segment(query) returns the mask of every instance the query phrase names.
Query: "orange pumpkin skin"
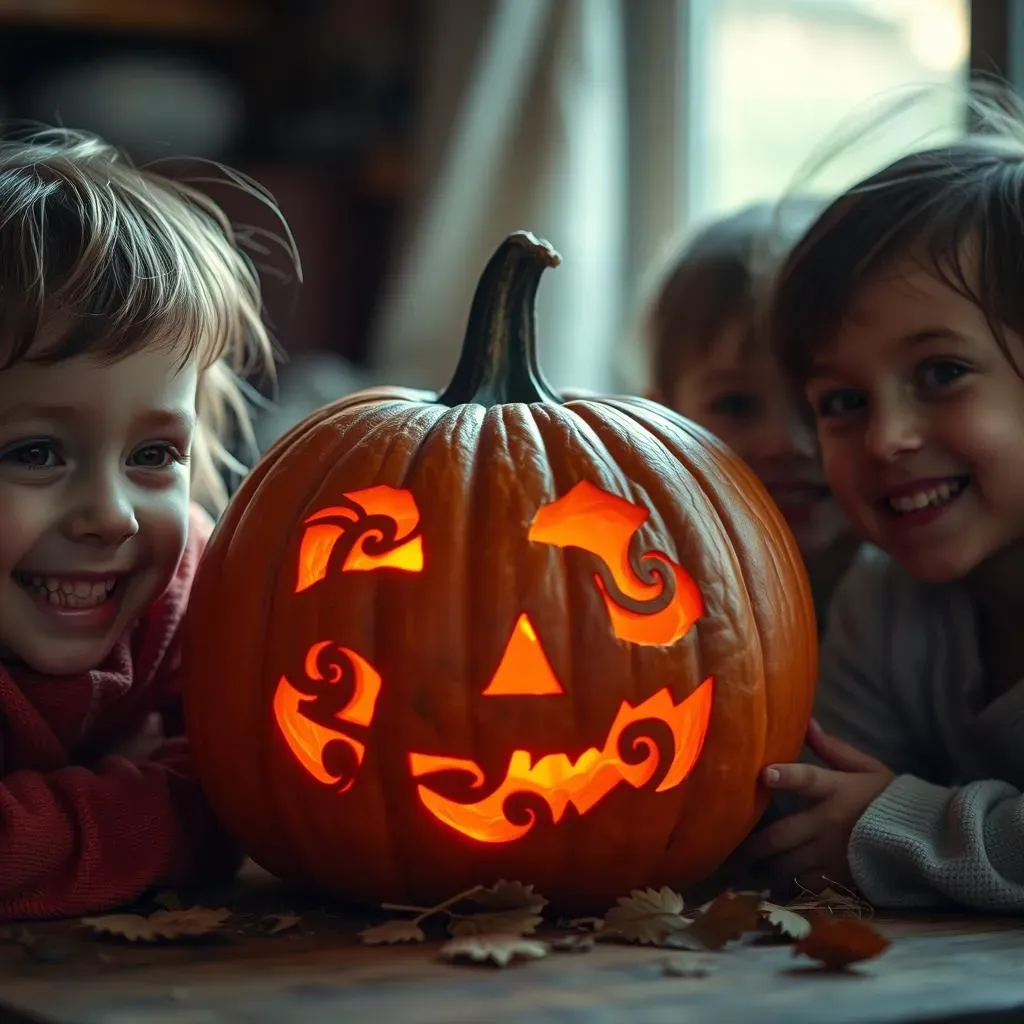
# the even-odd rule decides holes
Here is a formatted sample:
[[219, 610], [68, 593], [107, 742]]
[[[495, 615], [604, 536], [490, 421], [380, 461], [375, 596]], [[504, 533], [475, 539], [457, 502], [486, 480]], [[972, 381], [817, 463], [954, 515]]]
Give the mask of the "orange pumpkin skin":
[[[642, 398], [590, 396], [561, 400], [539, 375], [533, 355], [533, 300], [542, 269], [558, 260], [547, 244], [521, 233], [506, 240], [484, 272], [471, 315], [465, 351], [450, 389], [441, 396], [388, 387], [365, 391], [322, 408], [281, 438], [248, 476], [217, 526], [194, 585], [185, 631], [185, 713], [197, 770], [214, 808], [256, 861], [282, 879], [356, 902], [430, 904], [476, 884], [510, 878], [533, 884], [564, 912], [599, 912], [636, 887], [693, 884], [706, 878], [743, 840], [767, 804], [757, 778], [764, 765], [798, 755], [809, 719], [817, 670], [817, 638], [809, 586], [796, 545], [770, 498], [744, 463], [697, 426]], [[506, 772], [513, 750], [575, 759], [605, 742], [624, 701], [634, 708], [665, 687], [680, 701], [712, 678], [710, 715], [698, 756], [683, 781], [661, 792], [651, 784], [614, 784], [592, 807], [565, 806], [559, 816], [535, 798], [509, 798], [506, 818], [532, 827], [513, 841], [481, 842], [444, 824], [423, 805], [421, 782], [462, 803], [483, 797]], [[703, 611], [681, 639], [660, 645], [623, 641], [613, 634], [592, 551], [529, 541], [534, 516], [582, 482], [649, 512], [633, 539], [636, 551], [655, 551], [682, 567], [699, 589]], [[283, 676], [298, 683], [307, 650], [328, 641], [345, 646], [378, 673], [379, 689], [370, 726], [347, 726], [365, 751], [342, 785], [309, 775], [274, 719]], [[307, 519], [349, 495], [385, 483], [415, 499], [422, 558], [420, 570], [335, 571], [297, 592], [296, 573]], [[522, 614], [527, 613], [555, 681], [545, 694], [484, 694]], [[412, 778], [412, 752], [474, 762], [483, 777]], [[664, 725], [630, 731], [621, 748], [624, 760], [667, 759]]]

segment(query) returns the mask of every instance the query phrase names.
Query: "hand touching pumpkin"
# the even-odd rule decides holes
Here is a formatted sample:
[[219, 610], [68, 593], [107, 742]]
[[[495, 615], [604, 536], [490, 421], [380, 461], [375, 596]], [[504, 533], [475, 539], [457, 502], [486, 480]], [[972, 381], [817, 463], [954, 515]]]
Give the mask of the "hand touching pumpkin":
[[813, 892], [823, 888], [823, 878], [843, 884], [851, 883], [847, 852], [850, 835], [857, 821], [894, 778], [894, 774], [882, 763], [826, 732], [813, 720], [807, 734], [807, 745], [828, 767], [799, 763], [770, 765], [764, 769], [763, 780], [770, 789], [794, 792], [809, 804], [807, 809], [784, 817], [759, 832], [750, 840], [747, 854], [772, 880], [782, 884], [795, 880]]

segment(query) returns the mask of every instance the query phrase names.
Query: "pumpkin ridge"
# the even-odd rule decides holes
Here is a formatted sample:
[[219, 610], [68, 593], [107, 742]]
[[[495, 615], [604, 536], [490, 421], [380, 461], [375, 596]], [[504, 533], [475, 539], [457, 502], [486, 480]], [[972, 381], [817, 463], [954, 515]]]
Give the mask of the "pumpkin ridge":
[[[763, 545], [764, 553], [770, 558], [776, 580], [797, 577], [808, 601], [787, 596], [787, 608], [797, 619], [798, 628], [816, 631], [809, 585], [800, 555], [779, 512], [750, 469], [718, 441], [717, 449], [735, 463], [750, 485], [746, 491], [731, 496], [732, 504], [742, 503], [747, 514], [756, 517], [762, 525], [765, 535], [774, 534], [784, 539], [783, 544]], [[704, 434], [702, 429], [666, 410], [642, 399], [618, 397], [612, 400], [620, 410], [656, 436], [664, 437], [664, 431], [658, 427], [658, 419], [668, 420], [671, 425]], [[789, 720], [800, 720], [805, 711], [811, 711], [802, 704], [798, 707], [787, 706], [768, 716], [765, 740], [765, 763], [778, 760], [790, 760], [797, 756], [802, 745], [802, 736], [794, 749], [794, 741], [778, 744], [772, 741], [779, 732], [786, 733]], [[794, 666], [794, 671], [817, 680], [817, 649], [814, 645], [807, 650], [800, 649], [785, 655], [786, 659], [806, 653], [809, 659], [804, 666]], [[740, 519], [736, 512], [716, 501], [716, 510], [729, 534], [734, 537], [734, 530], [729, 524], [733, 518]], [[752, 604], [760, 636], [763, 626], [757, 604], [756, 600]], [[798, 695], [792, 690], [786, 689], [787, 695]]]

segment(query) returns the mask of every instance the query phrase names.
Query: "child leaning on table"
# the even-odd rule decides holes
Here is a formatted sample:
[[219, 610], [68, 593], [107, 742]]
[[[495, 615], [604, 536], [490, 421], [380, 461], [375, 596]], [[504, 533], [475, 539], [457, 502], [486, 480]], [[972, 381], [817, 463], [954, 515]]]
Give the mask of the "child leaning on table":
[[779, 262], [822, 206], [817, 200], [802, 197], [779, 204], [756, 203], [707, 224], [674, 250], [669, 263], [658, 274], [643, 328], [650, 353], [652, 397], [713, 432], [747, 462], [769, 490], [799, 544], [812, 585], [819, 627], [823, 626], [833, 590], [858, 545], [823, 478], [813, 428], [800, 411], [797, 397], [769, 348], [763, 327], [762, 303]]
[[870, 902], [883, 907], [920, 907], [959, 904], [986, 911], [1024, 912], [1024, 285], [1024, 123], [979, 102], [987, 131], [905, 157], [846, 192], [823, 212], [781, 268], [770, 325], [781, 363], [810, 400], [827, 478], [855, 529], [868, 541], [836, 592], [823, 645], [819, 696], [808, 744], [821, 763], [770, 765], [763, 774], [769, 787], [803, 797], [805, 809], [773, 823], [751, 840], [747, 854], [778, 879], [820, 889], [823, 878], [854, 882]]
[[[87, 134], [51, 130], [0, 140], [0, 763], [0, 919], [72, 916], [129, 901], [153, 885], [182, 886], [230, 875], [241, 859], [213, 819], [192, 773], [179, 719], [180, 669], [179, 630], [192, 579], [212, 523], [193, 498], [218, 506], [226, 499], [217, 463], [229, 459], [220, 434], [231, 410], [247, 425], [241, 391], [231, 368], [271, 368], [273, 351], [262, 322], [258, 280], [219, 208], [198, 192], [132, 165], [100, 140]], [[168, 739], [147, 755], [124, 756], [157, 713]]]

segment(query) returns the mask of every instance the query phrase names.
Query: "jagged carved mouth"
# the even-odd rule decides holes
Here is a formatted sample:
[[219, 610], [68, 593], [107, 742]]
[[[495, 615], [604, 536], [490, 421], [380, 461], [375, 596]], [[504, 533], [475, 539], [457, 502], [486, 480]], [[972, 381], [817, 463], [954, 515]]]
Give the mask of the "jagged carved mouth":
[[[538, 811], [546, 807], [553, 823], [558, 823], [571, 805], [582, 816], [622, 784], [639, 790], [661, 773], [655, 792], [668, 791], [682, 784], [699, 758], [709, 724], [713, 697], [713, 678], [709, 678], [677, 704], [666, 687], [636, 706], [623, 701], [601, 748], [590, 747], [574, 760], [564, 753], [547, 754], [536, 760], [526, 749], [513, 750], [503, 780], [486, 795], [475, 801], [460, 801], [444, 796], [422, 781], [416, 787], [422, 806], [438, 821], [475, 841], [500, 844], [521, 839], [535, 826]], [[351, 787], [365, 754], [365, 743], [311, 718], [315, 703], [281, 676], [274, 699], [275, 718], [296, 760], [318, 781], [344, 792]], [[355, 673], [355, 692], [344, 708], [334, 714], [335, 725], [370, 725], [381, 680], [369, 664], [357, 656], [351, 660]], [[413, 779], [442, 774], [468, 777], [471, 790], [483, 788], [486, 774], [474, 760], [412, 752], [407, 757]]]

